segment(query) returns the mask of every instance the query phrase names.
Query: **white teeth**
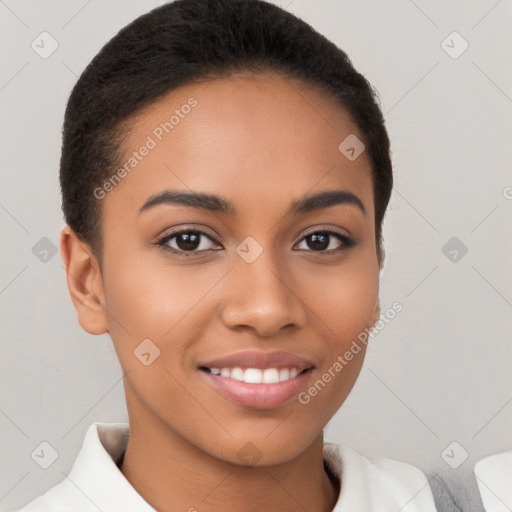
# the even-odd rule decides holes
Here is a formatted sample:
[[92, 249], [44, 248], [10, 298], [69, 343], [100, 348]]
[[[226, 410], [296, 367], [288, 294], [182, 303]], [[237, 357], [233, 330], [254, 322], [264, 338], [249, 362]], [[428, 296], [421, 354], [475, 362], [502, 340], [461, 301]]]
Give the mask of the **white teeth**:
[[241, 368], [237, 367], [236, 367], [232, 369], [231, 372], [230, 378], [235, 380], [242, 381], [244, 380], [244, 372]]
[[279, 375], [279, 371], [275, 368], [268, 368], [270, 369], [265, 369], [262, 376], [262, 382], [265, 383], [276, 383], [280, 381]]
[[263, 374], [262, 370], [253, 368], [249, 368], [244, 371], [243, 378], [244, 382], [251, 383], [260, 383], [262, 382]]
[[230, 378], [239, 381], [243, 381], [247, 383], [274, 383], [286, 381], [294, 378], [301, 372], [296, 368], [284, 368], [280, 369], [276, 368], [268, 368], [264, 370], [256, 368], [248, 368], [244, 370], [239, 367], [235, 367], [233, 368], [209, 368], [212, 374]]

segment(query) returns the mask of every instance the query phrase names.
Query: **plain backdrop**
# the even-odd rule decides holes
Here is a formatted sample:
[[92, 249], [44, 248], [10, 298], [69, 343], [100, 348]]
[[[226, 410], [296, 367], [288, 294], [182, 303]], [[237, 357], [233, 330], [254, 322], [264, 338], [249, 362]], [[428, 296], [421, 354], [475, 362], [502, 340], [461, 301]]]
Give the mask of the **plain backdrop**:
[[[404, 309], [371, 340], [362, 372], [348, 399], [326, 429], [326, 440], [348, 445], [368, 457], [386, 457], [412, 463], [430, 475], [437, 473], [454, 486], [465, 485], [469, 497], [474, 491], [473, 465], [479, 458], [511, 448], [512, 404], [511, 368], [512, 296], [511, 240], [512, 184], [511, 166], [512, 104], [512, 0], [453, 1], [400, 0], [372, 1], [331, 1], [284, 0], [277, 3], [305, 20], [347, 52], [355, 65], [377, 89], [392, 143], [395, 185], [384, 227], [386, 262], [381, 278], [381, 302], [383, 312], [398, 300]], [[0, 431], [0, 511], [21, 506], [66, 477], [92, 421], [127, 422], [120, 368], [109, 335], [91, 336], [80, 328], [67, 288], [63, 266], [57, 249], [63, 221], [58, 180], [62, 120], [69, 92], [87, 63], [122, 26], [163, 2], [144, 0], [66, 0], [1, 0], [0, 5], [0, 138], [1, 306]], [[43, 470], [31, 455], [46, 440], [59, 455], [51, 466]], [[46, 59], [32, 47], [43, 36], [59, 45]]]

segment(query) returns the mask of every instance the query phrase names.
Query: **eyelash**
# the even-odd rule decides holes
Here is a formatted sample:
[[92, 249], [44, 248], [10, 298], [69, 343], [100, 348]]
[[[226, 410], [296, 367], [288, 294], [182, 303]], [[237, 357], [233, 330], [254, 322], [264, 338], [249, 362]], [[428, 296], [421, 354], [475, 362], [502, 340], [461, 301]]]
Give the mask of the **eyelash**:
[[[219, 249], [212, 249], [197, 251], [185, 251], [172, 248], [166, 245], [170, 240], [183, 233], [197, 233], [209, 239], [216, 244], [221, 245], [209, 235], [200, 229], [181, 229], [168, 234], [162, 237], [154, 243], [157, 247], [182, 257], [190, 257], [194, 255], [200, 255], [209, 254]], [[354, 242], [351, 238], [333, 229], [326, 228], [310, 232], [304, 235], [298, 243], [302, 242], [306, 238], [314, 234], [325, 233], [332, 235], [338, 239], [343, 245], [341, 248], [328, 250], [319, 251], [307, 250], [309, 252], [320, 254], [329, 255], [341, 252], [353, 246]]]

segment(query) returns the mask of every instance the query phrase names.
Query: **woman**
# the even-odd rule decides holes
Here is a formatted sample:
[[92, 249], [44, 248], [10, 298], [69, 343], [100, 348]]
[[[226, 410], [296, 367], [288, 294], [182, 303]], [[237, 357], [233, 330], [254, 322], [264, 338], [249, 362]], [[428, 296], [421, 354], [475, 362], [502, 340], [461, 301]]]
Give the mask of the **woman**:
[[434, 500], [426, 477], [415, 466], [388, 459], [370, 460], [347, 447], [323, 442], [323, 428], [347, 398], [363, 365], [369, 331], [379, 318], [379, 272], [383, 264], [382, 223], [392, 190], [392, 168], [386, 127], [370, 84], [353, 67], [346, 54], [294, 15], [261, 0], [177, 0], [145, 14], [120, 31], [95, 57], [75, 85], [66, 108], [60, 175], [66, 225], [61, 234], [61, 249], [69, 289], [81, 327], [92, 335], [110, 333], [122, 370], [130, 425], [92, 423], [69, 476], [23, 509], [27, 512], [50, 510], [211, 511], [215, 510], [348, 511], [435, 511]]

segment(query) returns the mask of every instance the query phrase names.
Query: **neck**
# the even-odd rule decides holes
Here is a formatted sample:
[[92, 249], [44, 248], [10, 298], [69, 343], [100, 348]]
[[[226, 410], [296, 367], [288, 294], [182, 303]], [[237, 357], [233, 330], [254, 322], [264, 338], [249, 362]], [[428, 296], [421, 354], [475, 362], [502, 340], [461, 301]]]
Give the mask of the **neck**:
[[169, 512], [178, 510], [208, 512], [221, 510], [228, 512], [244, 510], [249, 512], [265, 510], [327, 512], [332, 512], [339, 495], [339, 481], [326, 473], [323, 460], [323, 437], [322, 433], [301, 453], [292, 460], [270, 466], [254, 467], [243, 466], [219, 459], [201, 450], [161, 424], [153, 416], [141, 418], [140, 411], [130, 419], [130, 437], [120, 470], [137, 492], [154, 508], [160, 512]]

